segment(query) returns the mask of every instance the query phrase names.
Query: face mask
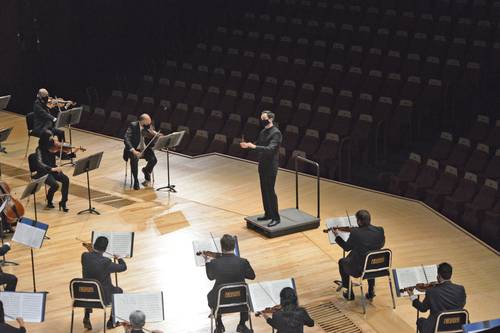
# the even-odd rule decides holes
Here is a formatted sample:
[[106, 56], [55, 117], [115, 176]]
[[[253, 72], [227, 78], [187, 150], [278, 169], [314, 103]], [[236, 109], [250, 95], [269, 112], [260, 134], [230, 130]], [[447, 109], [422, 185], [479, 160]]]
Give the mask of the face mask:
[[262, 120], [261, 118], [260, 123], [262, 127], [266, 127], [269, 123], [270, 125], [270, 123], [269, 119]]

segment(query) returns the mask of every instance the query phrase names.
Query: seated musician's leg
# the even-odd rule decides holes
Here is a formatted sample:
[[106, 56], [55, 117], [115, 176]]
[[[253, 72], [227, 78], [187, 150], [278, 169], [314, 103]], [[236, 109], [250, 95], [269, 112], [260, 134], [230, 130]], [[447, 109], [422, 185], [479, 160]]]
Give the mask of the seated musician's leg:
[[17, 284], [18, 280], [16, 276], [11, 274], [5, 273], [0, 273], [0, 285], [6, 284], [5, 285], [5, 291], [9, 291], [14, 292], [16, 289]]
[[354, 297], [354, 293], [351, 289], [351, 293], [350, 295], [348, 294], [349, 286], [349, 275], [346, 271], [346, 262], [344, 258], [341, 258], [338, 263], [339, 267], [339, 272], [341, 277], [342, 283], [342, 287], [346, 289], [347, 290], [343, 292], [344, 299], [345, 298], [349, 300], [353, 300], [355, 296]]
[[[115, 322], [114, 324], [113, 317], [112, 313], [111, 311], [107, 324], [107, 328], [112, 328], [116, 327]], [[112, 294], [121, 294], [123, 293], [123, 289], [119, 287], [115, 287], [114, 285], [112, 292]], [[123, 318], [126, 319], [128, 318]]]
[[53, 202], [53, 198], [56, 191], [58, 190], [59, 186], [55, 178], [52, 174], [48, 174], [48, 176], [45, 182], [49, 187], [49, 189], [47, 193], [47, 208], [54, 208]]
[[62, 142], [65, 141], [65, 134], [64, 130], [59, 129], [55, 128], [52, 128], [51, 130], [53, 134], [54, 135], [58, 137], [58, 140]]
[[145, 151], [144, 158], [145, 158], [147, 162], [146, 166], [142, 169], [146, 181], [151, 181], [151, 174], [153, 170], [155, 165], [157, 164], [157, 160], [154, 152], [152, 149], [148, 149]]
[[65, 213], [67, 211], [66, 204], [66, 203], [68, 199], [69, 183], [69, 179], [66, 175], [62, 173], [59, 173], [55, 175], [55, 179], [60, 182], [61, 182], [62, 188], [61, 186], [61, 191], [62, 197], [60, 203], [61, 208], [64, 208]]
[[426, 323], [427, 319], [422, 317], [420, 317], [419, 319], [418, 317], [416, 324], [418, 332], [425, 332], [424, 329], [424, 327]]
[[240, 321], [237, 327], [237, 332], [244, 333], [249, 333], [251, 332], [249, 328], [246, 326], [246, 322], [249, 319], [248, 312], [240, 312]]
[[131, 171], [134, 181], [134, 189], [139, 189], [138, 172], [138, 158], [132, 154], [130, 152], [129, 155], [129, 159], [130, 163]]
[[371, 300], [372, 299], [375, 297], [375, 290], [374, 292], [375, 286], [375, 279], [368, 279], [368, 293], [366, 295], [367, 298]]

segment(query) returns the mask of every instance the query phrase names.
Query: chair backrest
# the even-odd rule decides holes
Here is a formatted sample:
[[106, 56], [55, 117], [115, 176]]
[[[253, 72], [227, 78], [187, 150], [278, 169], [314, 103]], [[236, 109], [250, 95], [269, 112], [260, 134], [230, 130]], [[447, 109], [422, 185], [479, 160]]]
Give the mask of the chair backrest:
[[436, 321], [436, 325], [434, 331], [436, 333], [454, 333], [463, 332], [463, 326], [469, 322], [469, 316], [468, 311], [464, 309], [465, 310], [447, 311], [441, 312], [438, 316]]
[[34, 113], [32, 112], [28, 112], [26, 116], [26, 122], [28, 133], [28, 135], [30, 135], [32, 130], [33, 130], [34, 124]]
[[386, 276], [390, 274], [392, 263], [392, 251], [389, 249], [381, 249], [379, 250], [371, 251], [366, 255], [363, 272], [361, 277], [364, 279]]
[[30, 173], [32, 174], [36, 172], [37, 172], [38, 167], [37, 169], [38, 162], [37, 159], [38, 158], [36, 153], [31, 153], [28, 157], [28, 162]]
[[250, 312], [249, 298], [249, 294], [248, 285], [245, 283], [234, 283], [232, 284], [225, 284], [220, 286], [218, 291], [216, 307], [214, 310], [214, 314], [216, 318], [219, 313], [232, 313], [237, 312], [246, 311]]
[[99, 281], [91, 279], [80, 278], [76, 278], [71, 280], [70, 285], [70, 293], [73, 304], [73, 307], [84, 308], [97, 308], [104, 309], [106, 306], [104, 298], [104, 291]]

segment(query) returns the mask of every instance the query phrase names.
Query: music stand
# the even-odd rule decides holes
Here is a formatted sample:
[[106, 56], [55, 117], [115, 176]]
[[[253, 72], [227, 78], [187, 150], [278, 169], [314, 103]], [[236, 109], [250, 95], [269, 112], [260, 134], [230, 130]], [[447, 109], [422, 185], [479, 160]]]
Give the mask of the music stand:
[[[69, 142], [72, 147], [72, 130], [71, 132], [72, 125], [76, 125], [80, 122], [83, 109], [83, 107], [79, 107], [66, 110], [61, 110], [58, 115], [56, 122], [54, 126], [56, 128], [67, 127], [69, 131]], [[70, 164], [74, 166], [74, 161], [73, 156], [69, 162], [62, 165]]]
[[[0, 132], [0, 153], [2, 153], [6, 154], [7, 152], [5, 148], [5, 147], [2, 146], [2, 143], [6, 141], [10, 134], [13, 128], [14, 127], [10, 127], [10, 128], [1, 129]], [[0, 177], [2, 176], [1, 167], [1, 163], [0, 166]]]
[[166, 189], [170, 192], [176, 193], [175, 187], [176, 186], [170, 183], [170, 178], [169, 155], [169, 151], [174, 148], [175, 148], [180, 144], [185, 133], [185, 131], [181, 131], [179, 132], [174, 132], [168, 135], [159, 138], [153, 148], [155, 150], [166, 151], [167, 155], [167, 185], [160, 187], [155, 190], [159, 191], [165, 189]]
[[94, 154], [76, 161], [73, 176], [77, 176], [83, 173], [86, 173], [87, 177], [88, 201], [89, 205], [87, 209], [78, 212], [78, 215], [88, 212], [87, 213], [101, 215], [96, 209], [91, 206], [91, 194], [90, 187], [89, 172], [99, 168], [101, 160], [102, 160], [103, 152], [98, 153]]

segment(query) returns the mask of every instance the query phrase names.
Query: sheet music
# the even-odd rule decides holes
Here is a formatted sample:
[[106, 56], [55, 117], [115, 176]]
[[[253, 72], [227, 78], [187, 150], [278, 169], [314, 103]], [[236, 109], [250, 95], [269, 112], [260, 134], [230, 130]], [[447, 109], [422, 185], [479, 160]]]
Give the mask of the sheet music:
[[286, 279], [270, 281], [266, 281], [257, 283], [248, 284], [250, 296], [252, 303], [254, 312], [263, 310], [268, 307], [272, 307], [276, 305], [280, 304], [280, 293], [283, 288], [287, 287], [294, 288], [293, 278]]
[[205, 266], [205, 259], [200, 255], [201, 256], [196, 255], [196, 253], [202, 251], [221, 252], [220, 248], [219, 250], [220, 244], [220, 238], [216, 237], [214, 238], [207, 239], [201, 240], [195, 240], [192, 242], [196, 266]]
[[[46, 293], [11, 292], [0, 292], [0, 299], [3, 303], [5, 314], [13, 318], [22, 317], [25, 322], [39, 323], [44, 321], [45, 309], [45, 305]], [[11, 318], [5, 317], [9, 319]]]
[[[411, 287], [415, 287], [419, 283], [424, 283], [437, 282], [437, 265], [428, 265], [424, 266], [419, 266], [404, 268], [399, 268], [394, 270], [397, 276], [398, 284], [400, 290]], [[414, 294], [418, 295], [421, 294], [426, 294], [416, 290], [414, 290]], [[403, 296], [407, 296], [406, 291], [400, 294]]]
[[[106, 251], [119, 257], [126, 258], [124, 257], [130, 258], [133, 254], [133, 246], [134, 232], [111, 232], [93, 231], [92, 234], [92, 245], [98, 237], [103, 236], [108, 238], [109, 243]], [[113, 258], [110, 254], [104, 253], [103, 255], [109, 258]]]
[[12, 240], [18, 243], [22, 244], [31, 248], [38, 249], [42, 246], [45, 234], [46, 234], [46, 230], [33, 226], [23, 223], [18, 223]]
[[[327, 228], [336, 227], [356, 227], [358, 226], [356, 217], [354, 215], [352, 216], [348, 216], [350, 217], [345, 216], [327, 219], [326, 222]], [[345, 241], [347, 241], [350, 235], [350, 233], [341, 231], [337, 234]], [[328, 234], [329, 240], [331, 244], [336, 244], [335, 238], [336, 238], [333, 232], [329, 230]]]
[[[113, 314], [117, 320], [120, 321], [125, 320], [129, 321], [129, 316], [133, 311], [140, 310], [146, 315], [146, 322], [159, 322], [164, 320], [163, 292], [155, 292], [153, 293], [139, 293], [117, 294], [113, 294]], [[117, 316], [123, 320], [116, 318]]]

